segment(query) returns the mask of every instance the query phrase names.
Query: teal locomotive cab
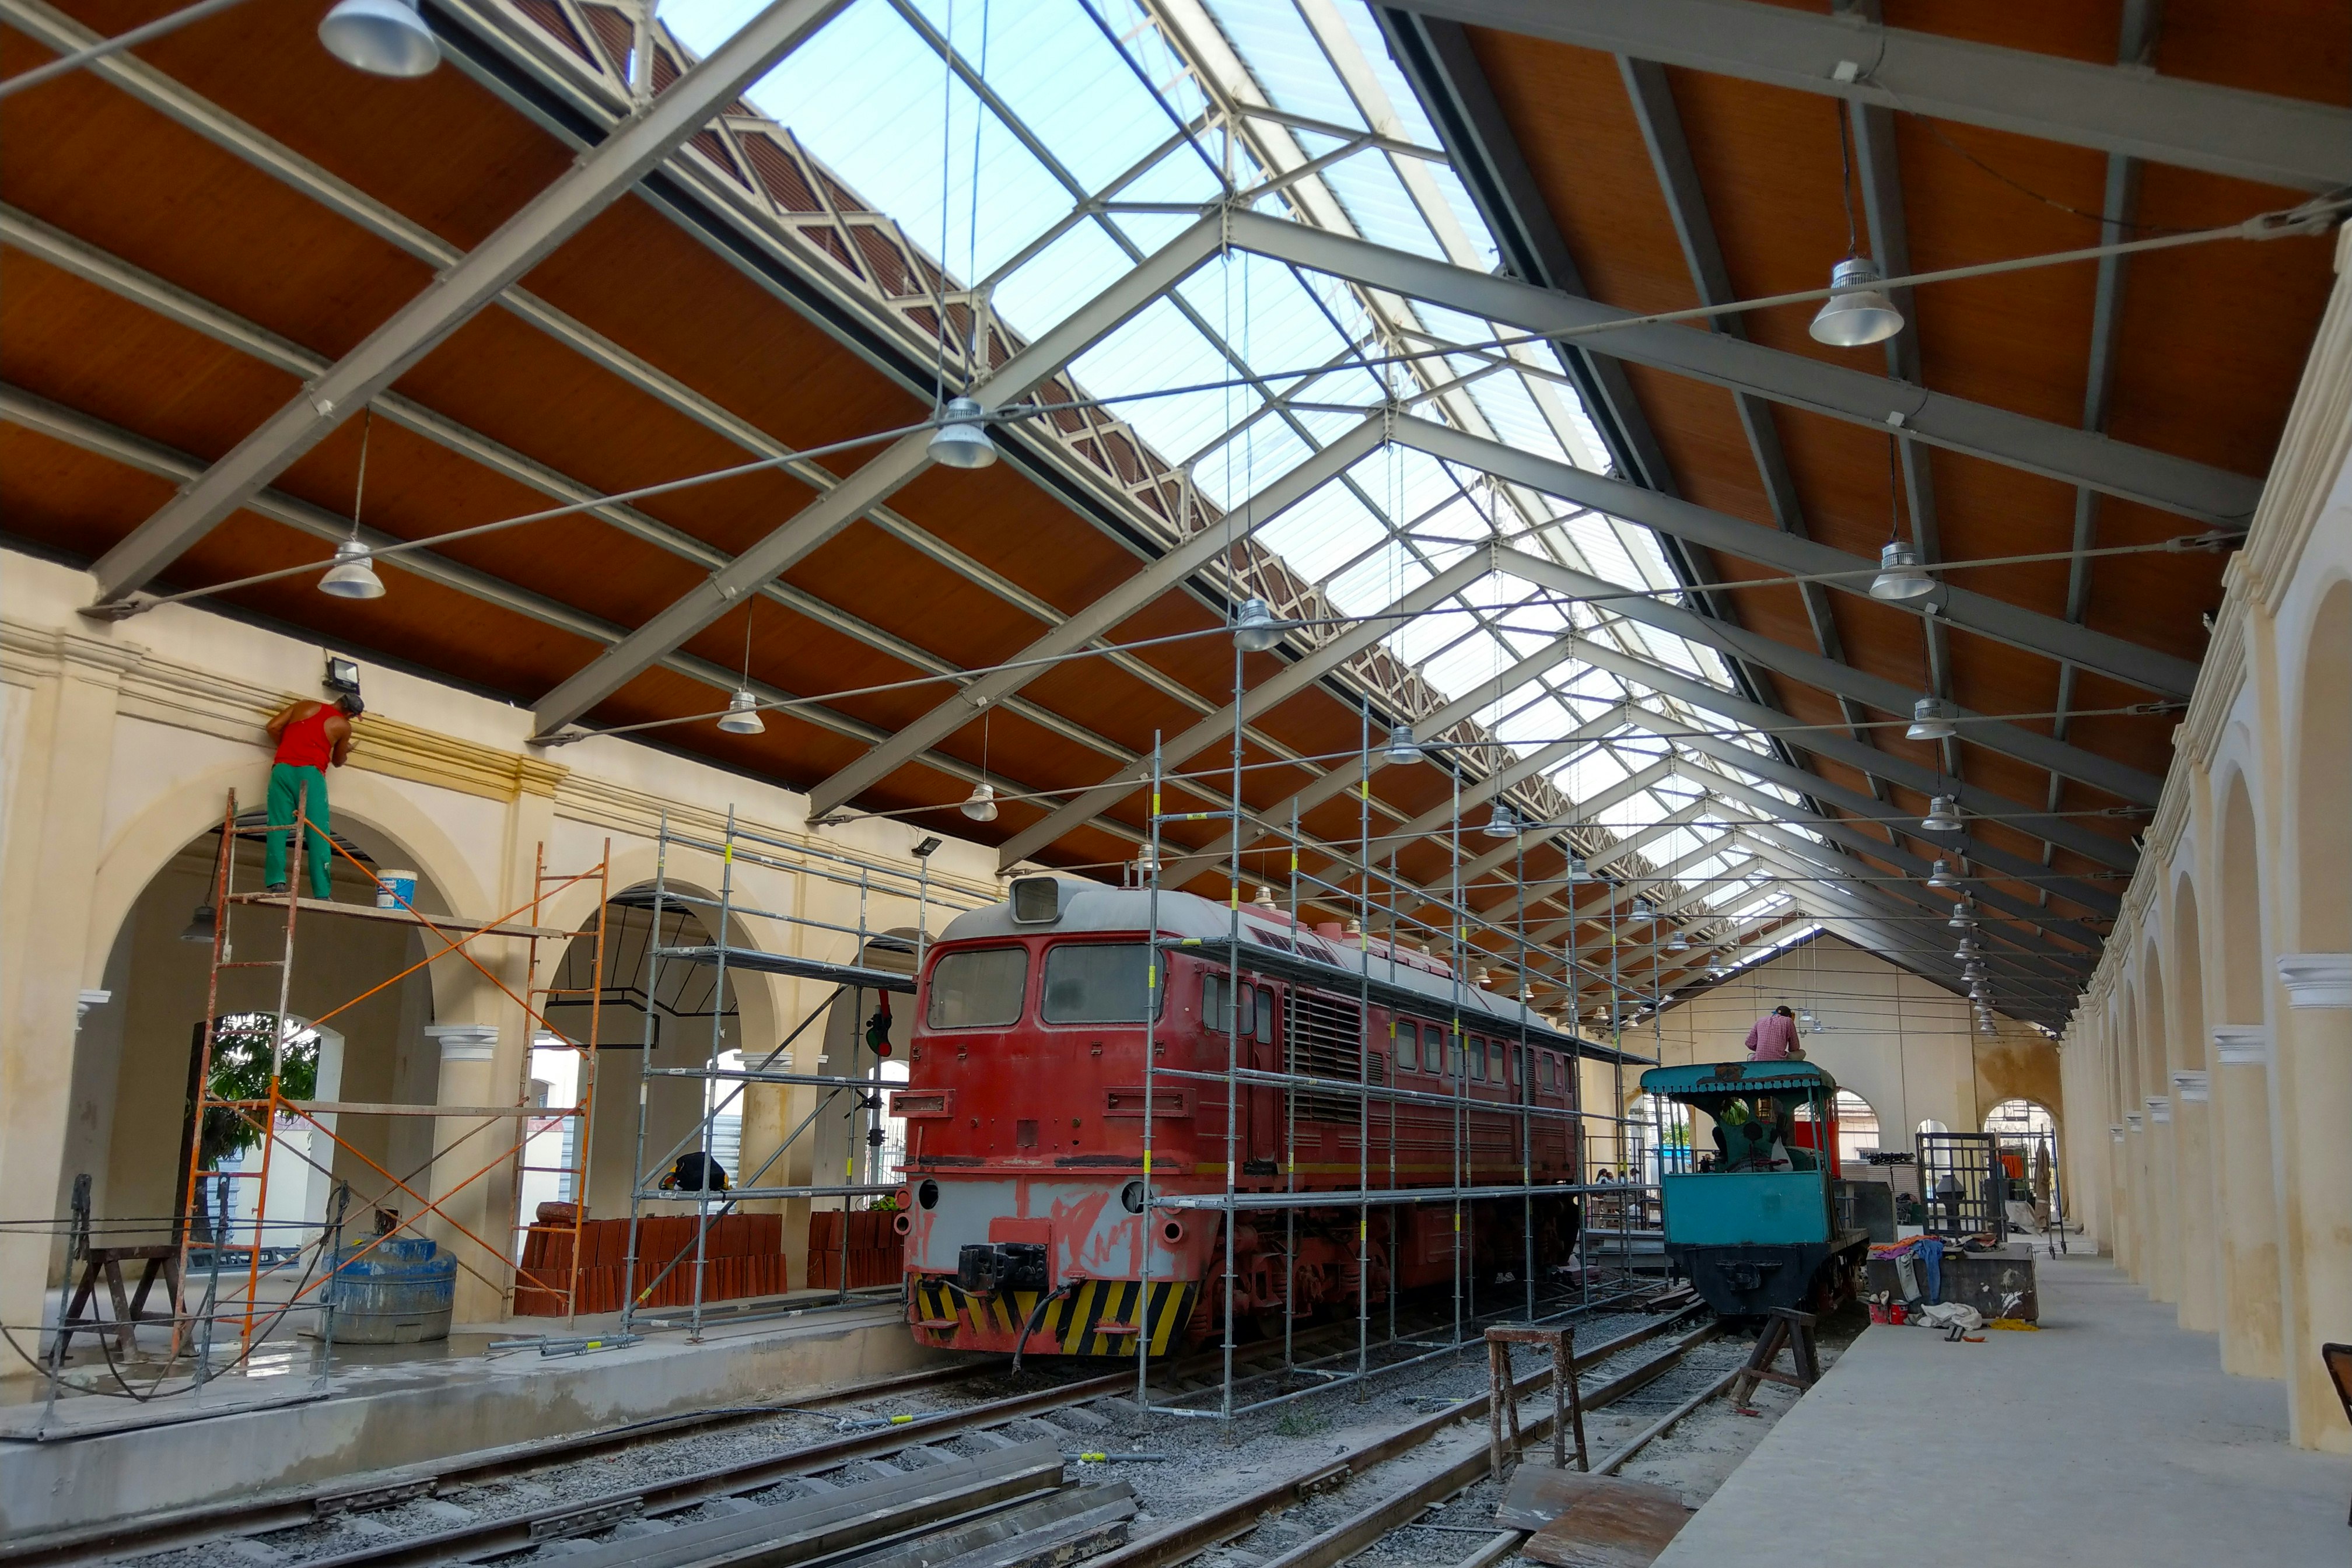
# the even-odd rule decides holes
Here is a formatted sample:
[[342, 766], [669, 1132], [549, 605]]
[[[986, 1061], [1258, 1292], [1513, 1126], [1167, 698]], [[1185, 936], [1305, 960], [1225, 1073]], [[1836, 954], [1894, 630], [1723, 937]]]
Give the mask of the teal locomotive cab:
[[1650, 1069], [1642, 1075], [1641, 1089], [1653, 1096], [1702, 1111], [1714, 1121], [1710, 1136], [1694, 1138], [1695, 1168], [1662, 1174], [1661, 1197], [1666, 1254], [1710, 1306], [1727, 1317], [1755, 1316], [1775, 1307], [1826, 1306], [1852, 1290], [1852, 1278], [1866, 1247], [1866, 1232], [1838, 1226], [1834, 1080], [1820, 1068], [1801, 1061], [1712, 1063]]

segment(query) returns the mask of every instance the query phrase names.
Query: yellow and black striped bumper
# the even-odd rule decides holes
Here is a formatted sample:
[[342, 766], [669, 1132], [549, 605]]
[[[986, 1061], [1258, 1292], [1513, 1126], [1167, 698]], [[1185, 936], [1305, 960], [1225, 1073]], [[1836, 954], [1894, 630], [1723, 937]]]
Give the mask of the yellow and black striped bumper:
[[[1051, 1306], [1025, 1347], [1031, 1352], [1103, 1356], [1132, 1355], [1141, 1326], [1137, 1311], [1141, 1282], [1134, 1280], [1089, 1280], [1077, 1282]], [[930, 1343], [957, 1349], [1011, 1352], [1041, 1293], [1034, 1290], [1003, 1291], [988, 1295], [969, 1295], [944, 1279], [924, 1279], [916, 1285], [912, 1318], [917, 1335]], [[1181, 1342], [1197, 1289], [1196, 1281], [1155, 1280], [1150, 1283], [1150, 1354], [1160, 1355]]]

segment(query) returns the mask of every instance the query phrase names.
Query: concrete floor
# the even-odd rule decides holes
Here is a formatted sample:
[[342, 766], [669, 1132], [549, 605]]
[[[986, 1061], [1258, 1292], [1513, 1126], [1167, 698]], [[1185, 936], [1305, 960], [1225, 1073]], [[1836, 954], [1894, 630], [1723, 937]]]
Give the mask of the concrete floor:
[[1879, 1560], [1915, 1568], [1982, 1568], [1987, 1562], [2067, 1563], [2081, 1568], [2261, 1563], [2266, 1568], [2340, 1568], [2352, 1560], [2352, 1467], [2342, 1458], [2287, 1447], [2284, 1385], [2222, 1373], [2213, 1337], [2177, 1329], [2173, 1312], [2100, 1258], [2040, 1259], [2041, 1332], [1987, 1332], [1983, 1344], [1947, 1343], [1932, 1331], [1875, 1326], [1865, 1331], [1691, 1520], [1658, 1563], [1659, 1568], [1775, 1567]]

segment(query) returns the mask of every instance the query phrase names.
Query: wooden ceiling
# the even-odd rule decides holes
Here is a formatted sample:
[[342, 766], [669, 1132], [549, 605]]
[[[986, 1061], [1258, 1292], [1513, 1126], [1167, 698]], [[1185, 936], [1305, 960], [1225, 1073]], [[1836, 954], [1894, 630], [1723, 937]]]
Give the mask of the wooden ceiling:
[[[254, 146], [284, 148], [455, 247], [474, 245], [570, 163], [572, 149], [464, 70], [391, 82], [345, 69], [316, 42], [317, 7], [241, 6], [139, 50], [137, 59], [246, 131], [244, 153], [91, 69], [0, 102], [0, 201], [85, 258], [77, 269], [19, 242], [0, 249], [0, 382], [57, 416], [0, 418], [0, 536], [77, 563], [100, 556], [287, 400], [311, 363], [346, 353], [432, 278], [429, 263], [268, 169]], [[742, 461], [743, 448], [509, 310], [478, 313], [395, 384], [408, 414], [350, 421], [276, 479], [272, 504], [238, 512], [176, 562], [157, 589], [188, 589], [321, 558], [322, 544], [287, 516], [352, 517], [365, 442], [364, 524], [408, 540], [550, 505], [500, 453], [604, 494]], [[775, 595], [720, 618], [682, 653], [753, 677], [791, 694], [838, 693], [998, 662], [1138, 570], [1138, 552], [1109, 519], [1003, 463], [982, 472], [933, 469], [787, 572]], [[219, 607], [530, 704], [808, 501], [809, 487], [774, 469], [640, 501], [635, 529], [578, 514], [439, 547], [438, 558], [515, 593], [499, 599], [389, 563], [383, 600], [330, 600], [304, 575], [221, 594]], [[631, 196], [587, 226], [522, 280], [530, 294], [776, 440], [804, 449], [921, 420], [929, 399], [854, 333], [791, 305], [663, 208]], [[2265, 471], [2329, 282], [2324, 240], [2179, 249], [2130, 264], [2108, 433], [2254, 476]], [[1563, 45], [1473, 32], [1477, 58], [1594, 297], [1641, 310], [1697, 302], [1615, 61]], [[949, 832], [986, 834], [953, 813], [975, 768], [1044, 793], [1090, 785], [1231, 697], [1231, 645], [1208, 634], [1139, 651], [1143, 675], [1100, 658], [1059, 668], [870, 790], [859, 804]], [[1738, 293], [1817, 287], [1845, 240], [1831, 100], [1676, 70], [1671, 86]], [[2078, 148], [1896, 117], [1913, 259], [1922, 268], [2088, 243], [2085, 222], [2012, 188], [2096, 211], [2105, 160]], [[1927, 385], [2062, 424], [2080, 424], [2090, 350], [2091, 272], [2080, 267], [1945, 286], [1925, 298], [1914, 324]], [[2233, 5], [2168, 4], [2158, 70], [2341, 104], [2352, 85], [2297, 22], [2345, 33], [2342, 4]], [[950, 688], [932, 683], [771, 713], [764, 735], [735, 738], [703, 721], [652, 731], [655, 742], [798, 787], [821, 781], [937, 703]], [[1728, 393], [1636, 367], [1631, 380], [1685, 497], [1764, 526], [1772, 518]], [[1960, 560], [2066, 547], [2075, 495], [2056, 482], [1938, 450], [1931, 458], [1944, 556]], [[1887, 534], [1885, 444], [1868, 430], [1780, 407], [1772, 413], [1813, 538], [1866, 555]], [[2102, 559], [2092, 574], [2085, 623], [2181, 658], [2200, 656], [2221, 560], [2172, 552]], [[1244, 797], [1265, 808], [1317, 776], [1288, 757], [1351, 752], [1364, 721], [1339, 689], [1318, 684], [1254, 721]], [[2116, 8], [1888, 5], [1889, 21], [2091, 59], [2113, 59]], [[1984, 713], [2050, 714], [2059, 700], [2055, 663], [1954, 630], [1951, 694]], [[2296, 195], [2154, 166], [2142, 183], [2141, 222], [2195, 227], [2289, 204]], [[1837, 595], [1836, 628], [1854, 665], [1920, 690], [1928, 678], [1916, 617]], [[592, 716], [602, 726], [709, 713], [725, 700], [708, 679], [670, 666], [642, 674]], [[2075, 745], [2160, 775], [2172, 717], [2084, 714], [2067, 731]], [[2067, 567], [2056, 563], [1962, 574], [1957, 582], [2054, 616], [2066, 612]], [[1197, 589], [1168, 594], [1118, 629], [1120, 641], [1215, 632], [1223, 612]], [[1746, 626], [1809, 650], [1814, 635], [1793, 589], [1755, 586], [1727, 596]], [[1448, 799], [1439, 770], [1393, 767], [1376, 775], [1373, 833]], [[1983, 746], [1961, 746], [1969, 782], [2038, 805], [2049, 776]], [[176, 0], [68, 0], [58, 11], [103, 35], [172, 10]], [[1067, 834], [1045, 858], [1077, 867], [1132, 859], [1133, 837], [1093, 825]], [[2102, 545], [2182, 533], [2180, 520], [2107, 500], [2097, 514]], [[1750, 317], [1752, 336], [1776, 349], [1868, 364], [1812, 343], [1794, 310]], [[1768, 694], [1801, 723], [1841, 722], [1830, 695], [1783, 678]], [[2085, 674], [2072, 692], [2076, 710], [2126, 708], [2146, 693]], [[1426, 837], [1398, 851], [1405, 876], [1442, 884], [1452, 855]], [[1359, 805], [1343, 796], [1305, 821], [1333, 842], [1359, 836]], [[0, 73], [52, 58], [23, 32], [0, 26]], [[1498, 870], [1471, 901], [1511, 910], [1517, 884]], [[1985, 838], [2036, 860], [2041, 841], [1991, 823]], [[2095, 812], [2117, 802], [2069, 783], [2060, 809]], [[1009, 837], [1046, 808], [1015, 801], [992, 829]], [[1932, 749], [1881, 733], [1876, 744], [1932, 767]], [[1822, 777], [1867, 794], [1859, 772], [1814, 758]], [[2062, 849], [2053, 869], [2089, 879], [2109, 871]], [[422, 431], [420, 418], [471, 433], [477, 451]], [[1529, 882], [1560, 875], [1557, 852], [1528, 856]], [[2137, 818], [2084, 816], [2085, 826], [2123, 838]], [[1714, 563], [1730, 584], [1761, 570], [1727, 557]], [[2047, 952], [2053, 939], [2017, 927], [2014, 944]], [[1134, 797], [1108, 815], [1139, 828]], [[1244, 866], [1273, 879], [1270, 847]], [[2094, 912], [2056, 898], [2053, 918]], [[1280, 667], [1253, 655], [1253, 682]]]

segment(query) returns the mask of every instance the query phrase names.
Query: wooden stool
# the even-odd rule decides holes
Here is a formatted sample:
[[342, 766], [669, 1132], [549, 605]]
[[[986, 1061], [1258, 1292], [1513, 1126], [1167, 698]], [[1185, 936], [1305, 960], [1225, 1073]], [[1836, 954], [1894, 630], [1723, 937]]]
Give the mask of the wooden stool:
[[[1745, 1406], [1757, 1385], [1763, 1381], [1772, 1381], [1805, 1391], [1814, 1385], [1821, 1374], [1812, 1331], [1816, 1315], [1786, 1308], [1769, 1309], [1771, 1320], [1733, 1384], [1734, 1406]], [[1790, 1350], [1794, 1373], [1779, 1371], [1772, 1365], [1784, 1345]]]
[[[113, 1336], [118, 1354], [129, 1354], [134, 1347], [136, 1327], [142, 1322], [171, 1323], [178, 1313], [182, 1297], [179, 1247], [174, 1242], [135, 1247], [89, 1248], [80, 1283], [58, 1325], [57, 1353], [62, 1359], [77, 1332]], [[85, 1314], [102, 1274], [107, 1285], [114, 1314], [111, 1321]], [[156, 1316], [144, 1310], [150, 1292], [159, 1279], [164, 1281], [172, 1311]], [[143, 1260], [145, 1265], [135, 1291], [127, 1300], [122, 1263]]]
[[1488, 1413], [1492, 1474], [1498, 1483], [1503, 1479], [1506, 1462], [1504, 1430], [1507, 1420], [1509, 1436], [1508, 1457], [1516, 1458], [1524, 1451], [1508, 1347], [1516, 1342], [1549, 1346], [1553, 1374], [1552, 1467], [1567, 1469], [1567, 1441], [1572, 1429], [1578, 1470], [1590, 1469], [1580, 1394], [1575, 1379], [1571, 1328], [1496, 1327], [1486, 1330], [1490, 1373]]

